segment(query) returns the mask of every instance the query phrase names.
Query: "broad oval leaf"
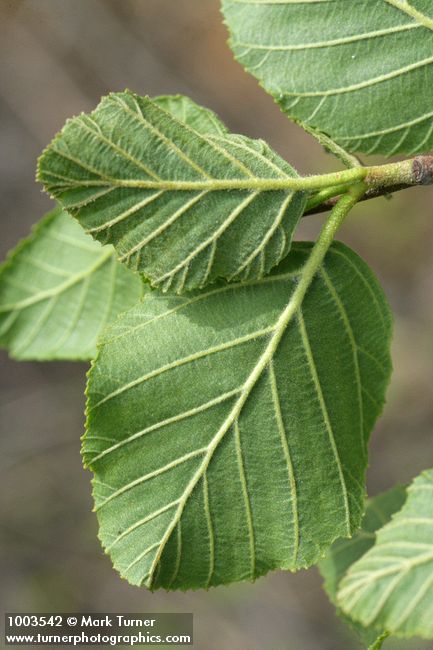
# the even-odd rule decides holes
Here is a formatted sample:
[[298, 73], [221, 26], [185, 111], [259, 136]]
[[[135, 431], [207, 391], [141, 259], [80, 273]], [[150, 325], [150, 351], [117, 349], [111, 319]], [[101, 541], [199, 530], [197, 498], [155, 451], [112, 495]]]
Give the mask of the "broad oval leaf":
[[390, 370], [390, 314], [382, 291], [365, 263], [344, 245], [334, 243], [302, 303], [293, 305], [290, 321], [280, 324], [312, 245], [299, 243], [272, 275], [256, 281], [220, 285], [211, 290], [186, 297], [151, 293], [140, 306], [127, 312], [106, 333], [88, 381], [87, 430], [83, 444], [84, 461], [94, 472], [94, 499], [100, 525], [100, 539], [118, 571], [133, 584], [169, 588], [197, 588], [257, 577], [274, 568], [296, 569], [314, 564], [337, 536], [350, 535], [359, 526], [363, 512], [367, 438], [382, 407]]
[[424, 472], [416, 478], [408, 489], [408, 495], [406, 503], [390, 522], [378, 531], [375, 545], [352, 566], [343, 580], [338, 595], [338, 601], [347, 614], [364, 625], [380, 627], [397, 636], [420, 636], [424, 638], [433, 638], [433, 469]]
[[138, 301], [142, 294], [142, 281], [117, 261], [114, 250], [111, 246], [103, 247], [86, 234], [76, 221], [58, 207], [42, 219], [29, 237], [20, 243], [0, 269], [0, 345], [7, 348], [13, 358], [42, 360], [59, 359], [91, 359], [96, 352], [96, 339], [106, 324], [114, 320], [119, 313], [128, 309]]
[[357, 634], [366, 646], [373, 646], [384, 631], [365, 627], [351, 619], [338, 608], [337, 593], [341, 581], [352, 565], [358, 560], [374, 545], [376, 537], [376, 531], [389, 521], [394, 513], [401, 509], [407, 497], [406, 489], [402, 486], [397, 486], [369, 500], [360, 530], [356, 531], [351, 539], [339, 539], [332, 545], [324, 559], [320, 561], [319, 568], [324, 580], [324, 587], [332, 603], [337, 606], [337, 612]]
[[[94, 112], [70, 120], [39, 160], [38, 177], [48, 190], [98, 241], [114, 244], [121, 261], [150, 279], [153, 286], [177, 292], [202, 287], [220, 277], [231, 280], [256, 278], [264, 275], [286, 255], [290, 247], [292, 235], [305, 207], [305, 193], [285, 190], [266, 191], [269, 180], [293, 178], [297, 173], [264, 143], [239, 136], [205, 134], [178, 120], [151, 100], [126, 92], [106, 96]], [[237, 180], [245, 183], [245, 189], [232, 189]]]
[[238, 61], [257, 78], [289, 117], [325, 133], [348, 151], [391, 155], [399, 153], [411, 154], [430, 150], [433, 145], [433, 113], [431, 88], [433, 84], [433, 4], [428, 0], [367, 0], [352, 2], [345, 0], [300, 0], [222, 0], [223, 12], [231, 34], [230, 44]]

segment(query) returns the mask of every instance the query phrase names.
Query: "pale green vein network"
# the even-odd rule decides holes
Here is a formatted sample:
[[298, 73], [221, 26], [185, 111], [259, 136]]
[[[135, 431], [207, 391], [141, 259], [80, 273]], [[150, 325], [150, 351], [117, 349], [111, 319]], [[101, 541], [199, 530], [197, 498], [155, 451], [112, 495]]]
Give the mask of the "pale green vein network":
[[301, 309], [299, 309], [298, 315], [299, 329], [301, 334], [302, 344], [307, 358], [310, 371], [314, 384], [316, 397], [319, 402], [326, 431], [329, 438], [337, 469], [341, 485], [341, 490], [343, 495], [346, 529], [348, 537], [351, 532], [350, 512], [348, 491], [340, 456], [338, 450], [333, 429], [324, 397], [315, 361], [313, 355], [304, 320]]
[[117, 262], [113, 247], [102, 247], [83, 232], [70, 216], [57, 208], [42, 220], [31, 235], [12, 252], [0, 271], [0, 344], [8, 349], [12, 356], [21, 359], [89, 359], [96, 353], [96, 340], [101, 331], [122, 311], [127, 309], [140, 299], [142, 292], [142, 285], [139, 279]]
[[385, 0], [389, 5], [393, 6], [403, 12], [417, 20], [421, 25], [433, 31], [433, 20], [418, 10], [413, 7], [407, 0]]
[[258, 44], [240, 42], [236, 45], [257, 50], [264, 50], [268, 52], [277, 51], [292, 51], [324, 48], [351, 43], [372, 38], [393, 34], [401, 31], [405, 31], [419, 28], [422, 25], [416, 24], [404, 24], [388, 29], [378, 30], [361, 34], [332, 40], [288, 45], [280, 45]]
[[13, 303], [7, 303], [0, 306], [0, 312], [6, 312], [20, 310], [47, 299], [56, 297], [74, 285], [82, 283], [88, 279], [97, 269], [106, 264], [108, 260], [112, 258], [114, 253], [109, 248], [100, 254], [94, 264], [80, 272], [75, 274], [71, 274], [69, 278], [60, 284], [52, 287], [50, 289], [42, 290], [35, 294], [26, 298]]
[[243, 337], [240, 337], [229, 342], [206, 349], [180, 359], [178, 359], [171, 363], [156, 369], [124, 385], [110, 393], [101, 400], [92, 406], [92, 408], [97, 408], [108, 401], [135, 387], [140, 384], [164, 373], [170, 370], [178, 368], [183, 365], [188, 364], [201, 358], [216, 354], [252, 340], [256, 340], [266, 336], [275, 332], [275, 326], [271, 326], [259, 331], [255, 331]]
[[243, 496], [245, 504], [244, 506], [247, 517], [248, 527], [249, 546], [250, 552], [251, 572], [250, 576], [253, 581], [256, 574], [256, 555], [255, 542], [254, 527], [252, 515], [250, 499], [245, 471], [242, 449], [241, 434], [238, 420], [236, 420], [234, 425], [236, 444], [237, 461], [238, 463]]
[[372, 650], [377, 646], [373, 645], [383, 632], [383, 628], [365, 627], [351, 619], [338, 608], [337, 593], [340, 583], [351, 566], [363, 556], [374, 545], [377, 531], [385, 524], [389, 522], [393, 514], [402, 507], [406, 499], [406, 489], [400, 486], [396, 487], [371, 499], [367, 503], [366, 511], [360, 528], [351, 539], [339, 539], [334, 543], [325, 557], [319, 564], [319, 568], [324, 580], [324, 587], [332, 603], [337, 606], [337, 612], [349, 626], [360, 638], [364, 644]]
[[214, 571], [215, 565], [215, 544], [213, 527], [212, 520], [209, 503], [209, 491], [206, 472], [203, 478], [204, 502], [204, 506], [207, 526], [209, 538], [209, 572], [206, 580], [205, 587], [208, 588], [211, 582]]
[[339, 603], [347, 614], [364, 625], [372, 625], [379, 626], [397, 636], [420, 636], [424, 638], [433, 638], [433, 501], [430, 495], [433, 484], [433, 470], [427, 470], [417, 477], [408, 489], [407, 501], [391, 521], [378, 531], [376, 541], [370, 550], [352, 565], [341, 583], [338, 595]]
[[299, 92], [287, 93], [288, 96], [292, 94], [297, 97], [313, 97], [317, 96], [322, 98], [345, 93], [349, 93], [378, 84], [393, 78], [398, 77], [411, 71], [432, 64], [433, 62], [433, 55], [424, 59], [388, 73], [355, 84], [323, 90], [318, 90], [306, 92]]
[[[124, 92], [106, 96], [92, 114], [80, 116], [69, 121], [43, 154], [38, 164], [38, 176], [47, 190], [78, 220], [88, 233], [103, 243], [113, 243], [120, 260], [149, 279], [155, 287], [179, 293], [204, 286], [220, 278], [239, 280], [262, 277], [289, 252], [293, 232], [302, 214], [306, 199], [304, 190], [318, 180], [309, 178], [302, 182], [293, 169], [273, 152], [265, 143], [230, 134], [213, 113], [180, 96], [152, 100]], [[350, 178], [358, 179], [361, 173], [348, 171]]]
[[[336, 416], [334, 403], [330, 412], [332, 373], [343, 371], [353, 377], [344, 382], [349, 392], [338, 395], [338, 408], [351, 413], [358, 404], [359, 381], [377, 394], [378, 402], [364, 424], [366, 436], [377, 415], [387, 381], [369, 362], [353, 375], [355, 368], [334, 358], [335, 369], [327, 367], [325, 350], [318, 347], [317, 335], [338, 336], [340, 349], [353, 360], [353, 345], [332, 297], [318, 278], [310, 301], [305, 295], [319, 259], [309, 262], [294, 285], [293, 276], [309, 249], [301, 246], [274, 275], [262, 280], [224, 286], [190, 298], [149, 297], [142, 308], [126, 313], [104, 338], [105, 342], [93, 367], [88, 386], [88, 428], [83, 447], [85, 460], [95, 473], [95, 506], [101, 526], [100, 537], [116, 568], [134, 584], [170, 588], [203, 587], [256, 577], [275, 567], [297, 568], [314, 562], [320, 549], [338, 534], [349, 535], [359, 518], [364, 494], [365, 439], [359, 435], [360, 418], [350, 432], [340, 428], [345, 416]], [[382, 329], [384, 304], [377, 303], [379, 292], [356, 258], [338, 245], [325, 266], [339, 286], [334, 291], [345, 294], [344, 282], [362, 292], [355, 310], [346, 295], [353, 336], [375, 359], [379, 353], [382, 363], [389, 365], [387, 344], [379, 351], [371, 341], [385, 341], [371, 334], [370, 327]], [[327, 484], [320, 487], [322, 503], [307, 499], [306, 492], [318, 489], [314, 472], [305, 468], [306, 451], [300, 452], [299, 445], [311, 445], [310, 434], [316, 440], [315, 449], [327, 466]], [[129, 377], [107, 377], [104, 368], [113, 366], [116, 356], [147, 341], [153, 353], [126, 361]], [[228, 330], [222, 327], [217, 338], [199, 325], [203, 313], [217, 324], [223, 313]], [[303, 397], [310, 413], [293, 412], [287, 420], [302, 384], [312, 393]], [[166, 333], [174, 327], [182, 338], [184, 351], [176, 350]], [[235, 315], [247, 300], [252, 320], [250, 324]], [[313, 305], [324, 300], [320, 310], [326, 320], [317, 324]], [[307, 368], [298, 344], [303, 341], [309, 360]], [[159, 395], [158, 404], [151, 407], [151, 395]], [[328, 509], [332, 524], [328, 531], [325, 513]], [[286, 372], [292, 374], [288, 394]], [[305, 503], [311, 503], [312, 512], [305, 513]], [[261, 413], [266, 415], [265, 426], [260, 424]], [[108, 493], [98, 482], [112, 486]], [[284, 295], [293, 293], [286, 307]], [[167, 397], [163, 386], [171, 386]], [[292, 365], [283, 357], [288, 353]], [[227, 544], [233, 552], [223, 551]], [[234, 518], [227, 517], [228, 507]]]
[[278, 430], [281, 438], [281, 442], [285, 459], [286, 460], [290, 486], [292, 508], [293, 510], [293, 533], [294, 537], [293, 552], [293, 565], [296, 567], [300, 541], [298, 502], [296, 482], [288, 441], [288, 437], [282, 415], [277, 383], [275, 373], [274, 364], [273, 359], [269, 365], [269, 371], [275, 415], [278, 425]]
[[361, 349], [357, 346], [355, 336], [349, 320], [347, 312], [344, 305], [329, 276], [323, 268], [321, 272], [326, 285], [339, 309], [345, 328], [349, 336], [353, 353], [353, 357], [358, 393], [359, 416], [360, 430], [360, 436], [363, 440], [364, 432], [363, 410], [362, 391], [361, 385], [362, 386], [359, 362], [358, 355]]
[[430, 89], [433, 84], [433, 16], [429, 16], [403, 0], [368, 0], [352, 3], [345, 0], [304, 2], [245, 0], [222, 0], [223, 13], [231, 35], [230, 44], [238, 61], [258, 79], [267, 91], [275, 97], [284, 112], [297, 122], [324, 133], [348, 151], [392, 155], [400, 153], [412, 154], [427, 151], [433, 146], [433, 120]]

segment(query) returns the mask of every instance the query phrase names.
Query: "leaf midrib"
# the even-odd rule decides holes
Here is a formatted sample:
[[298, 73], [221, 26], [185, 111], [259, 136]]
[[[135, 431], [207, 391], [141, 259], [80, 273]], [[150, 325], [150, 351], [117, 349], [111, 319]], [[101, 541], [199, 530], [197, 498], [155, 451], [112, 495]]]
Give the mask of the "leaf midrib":
[[[228, 432], [235, 424], [254, 387], [274, 357], [280, 342], [289, 324], [299, 311], [309, 284], [306, 279], [305, 266], [302, 274], [305, 280], [303, 287], [302, 280], [298, 285], [285, 308], [278, 319], [273, 329], [273, 333], [267, 345], [255, 366], [243, 385], [238, 399], [208, 446], [203, 459], [181, 496], [175, 514], [160, 543], [149, 571], [142, 581], [150, 576], [150, 587], [153, 582], [156, 568], [166, 545], [174, 530], [181, 518], [184, 509], [193, 491], [200, 480], [205, 474], [217, 448]], [[341, 469], [341, 463], [339, 463], [340, 476], [345, 497], [346, 519], [348, 533], [350, 533], [350, 517], [347, 499], [347, 491]]]
[[[265, 370], [271, 363], [289, 324], [297, 314], [302, 318], [300, 311], [305, 296], [315, 276], [322, 266], [326, 254], [335, 236], [336, 231], [346, 215], [364, 192], [364, 186], [360, 186], [351, 194], [342, 197], [331, 215], [330, 219], [324, 227], [306, 262], [302, 267], [298, 283], [286, 305], [275, 324], [273, 333], [265, 349], [244, 384], [238, 399], [208, 446], [203, 459], [184, 491], [181, 497], [174, 516], [166, 530], [161, 540], [148, 572], [141, 580], [141, 584], [150, 578], [149, 586], [151, 589], [155, 579], [155, 572], [167, 543], [181, 518], [184, 509], [193, 491], [202, 477], [204, 476], [217, 448], [227, 433], [236, 422], [253, 389]], [[337, 467], [344, 500], [346, 529], [348, 536], [351, 532], [351, 522], [347, 488], [338, 450], [324, 402], [323, 395], [318, 395], [323, 418], [326, 422], [328, 432]], [[310, 354], [309, 362], [311, 375], [313, 375], [312, 359]], [[317, 389], [317, 378], [314, 379]], [[305, 330], [303, 340], [305, 346]]]
[[[273, 326], [269, 327], [267, 333], [271, 335], [269, 341], [266, 346], [258, 361], [242, 386], [237, 389], [238, 398], [224, 421], [207, 447], [194, 451], [194, 457], [203, 454], [203, 459], [178, 501], [175, 513], [171, 521], [158, 545], [158, 550], [147, 575], [142, 579], [143, 583], [150, 575], [152, 583], [155, 571], [164, 549], [175, 528], [181, 519], [183, 511], [193, 491], [200, 480], [205, 477], [208, 466], [217, 448], [228, 432], [235, 424], [253, 388], [266, 368], [270, 364], [287, 327], [298, 311], [308, 287], [304, 287], [299, 283], [286, 306]], [[120, 492], [118, 489], [116, 493], [112, 494], [99, 505], [98, 510], [115, 497]], [[133, 483], [121, 488], [122, 493], [127, 488], [133, 488]], [[98, 406], [110, 396], [107, 396], [92, 408]], [[181, 459], [176, 459], [176, 464]], [[146, 553], [151, 551], [146, 549]]]
[[[284, 178], [275, 178], [227, 179], [214, 179], [207, 181], [172, 181], [164, 179], [160, 182], [150, 181], [143, 179], [120, 179], [105, 177], [100, 180], [88, 180], [82, 181], [74, 179], [70, 182], [60, 183], [50, 183], [44, 181], [48, 189], [54, 186], [65, 190], [77, 187], [110, 187], [114, 185], [119, 188], [126, 188], [152, 190], [183, 191], [204, 191], [239, 190], [282, 191], [317, 189], [321, 184], [321, 176], [293, 177], [288, 175]], [[342, 179], [333, 178], [332, 185], [345, 185], [350, 182], [362, 180], [363, 174], [358, 169], [346, 170], [342, 173]]]

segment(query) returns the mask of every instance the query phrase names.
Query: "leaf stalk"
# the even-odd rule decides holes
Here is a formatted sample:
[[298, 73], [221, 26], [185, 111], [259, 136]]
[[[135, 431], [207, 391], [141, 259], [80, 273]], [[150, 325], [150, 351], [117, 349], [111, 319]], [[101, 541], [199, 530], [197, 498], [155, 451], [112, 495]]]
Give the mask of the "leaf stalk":
[[[364, 180], [367, 186], [367, 190], [359, 200], [363, 201], [382, 196], [386, 197], [397, 191], [413, 187], [433, 184], [433, 155], [424, 155], [396, 163], [370, 167], [365, 167], [367, 174]], [[332, 209], [338, 201], [342, 192], [347, 190], [348, 186], [344, 187], [338, 186], [326, 188], [312, 195], [308, 202], [303, 216], [321, 213]]]

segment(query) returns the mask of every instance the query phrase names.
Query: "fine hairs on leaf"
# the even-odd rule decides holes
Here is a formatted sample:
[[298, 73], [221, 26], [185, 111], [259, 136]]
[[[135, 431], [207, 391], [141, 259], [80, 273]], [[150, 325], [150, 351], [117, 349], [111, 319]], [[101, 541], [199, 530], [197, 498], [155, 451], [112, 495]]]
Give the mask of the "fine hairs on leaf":
[[[390, 490], [375, 497], [368, 501], [364, 517], [360, 528], [351, 539], [339, 539], [332, 545], [324, 559], [319, 564], [319, 568], [324, 580], [324, 587], [332, 603], [338, 607], [337, 595], [339, 586], [348, 569], [374, 545], [376, 537], [375, 532], [390, 520], [392, 515], [402, 507], [407, 496], [406, 489], [401, 486], [396, 486]], [[338, 613], [359, 637], [364, 644], [373, 650], [382, 647], [378, 644], [387, 637], [382, 638], [387, 632], [383, 629], [379, 630], [373, 626], [365, 627], [345, 614], [338, 608]]]
[[326, 133], [347, 151], [391, 155], [400, 153], [411, 154], [429, 151], [433, 145], [433, 113], [431, 88], [433, 84], [433, 4], [427, 0], [367, 0], [358, 3], [339, 0], [299, 1], [285, 0], [222, 0], [222, 8], [225, 21], [230, 31], [230, 45], [238, 61], [257, 78], [290, 118]]
[[103, 247], [86, 234], [74, 220], [60, 208], [56, 208], [42, 220], [27, 239], [23, 240], [0, 269], [0, 345], [6, 347], [14, 358], [22, 360], [27, 359], [47, 360], [56, 359], [87, 360], [93, 358], [96, 352], [96, 341], [103, 328], [119, 314], [139, 301], [143, 291], [141, 280], [118, 262], [111, 246]]
[[[99, 242], [114, 244], [121, 261], [150, 279], [153, 286], [177, 292], [202, 287], [218, 278], [236, 280], [262, 277], [288, 253], [293, 232], [305, 208], [305, 193], [283, 188], [267, 192], [267, 181], [297, 177], [296, 172], [263, 142], [223, 133], [215, 134], [217, 121], [195, 120], [193, 128], [162, 108], [171, 109], [173, 102], [157, 102], [126, 92], [107, 96], [93, 113], [70, 120], [39, 160], [38, 177], [47, 189]], [[245, 188], [232, 188], [236, 180], [245, 183]]]
[[[38, 159], [37, 178], [57, 205], [0, 266], [0, 343], [15, 359], [91, 359], [87, 382], [86, 430], [82, 443], [83, 464], [93, 472], [93, 493], [101, 543], [118, 573], [133, 585], [156, 589], [204, 589], [257, 578], [277, 568], [292, 571], [319, 564], [327, 594], [341, 616], [370, 650], [379, 650], [390, 636], [433, 638], [433, 469], [421, 473], [407, 489], [399, 487], [366, 501], [365, 476], [370, 435], [383, 408], [391, 372], [392, 315], [383, 291], [369, 266], [350, 248], [334, 238], [356, 203], [416, 185], [433, 185], [433, 75], [433, 4], [427, 0], [221, 0], [234, 57], [259, 80], [289, 118], [317, 139], [346, 169], [302, 177], [265, 142], [232, 133], [214, 112], [179, 94], [148, 98], [127, 90], [106, 95], [92, 112], [69, 119]], [[332, 208], [315, 243], [293, 239], [301, 217]], [[359, 161], [355, 153], [418, 154], [412, 158], [372, 166]]]
[[[297, 244], [292, 253], [267, 279], [225, 285], [185, 298], [163, 297], [155, 292], [106, 332], [88, 382], [87, 431], [83, 444], [84, 461], [95, 472], [94, 494], [102, 542], [121, 574], [134, 584], [168, 588], [203, 587], [256, 577], [276, 568], [296, 569], [314, 564], [336, 535], [350, 536], [359, 525], [363, 509], [366, 446], [372, 426], [381, 409], [390, 371], [389, 348], [390, 314], [380, 288], [365, 264], [348, 248], [334, 243], [310, 288], [302, 294], [304, 265], [311, 251], [310, 244]], [[135, 350], [147, 347], [147, 355], [138, 357]], [[311, 467], [311, 457], [320, 459], [316, 468]], [[152, 409], [140, 410], [140, 404], [152, 404]], [[215, 327], [203, 327], [209, 320]], [[326, 486], [322, 478], [326, 467]]]
[[373, 547], [351, 566], [340, 584], [337, 599], [344, 612], [363, 625], [381, 627], [394, 635], [404, 637], [418, 636], [426, 638], [433, 638], [433, 470], [427, 470], [417, 477], [409, 487], [407, 501], [399, 512], [392, 517], [391, 521], [378, 531]]

